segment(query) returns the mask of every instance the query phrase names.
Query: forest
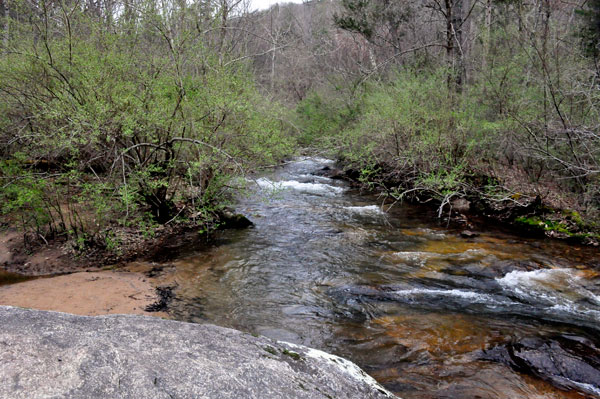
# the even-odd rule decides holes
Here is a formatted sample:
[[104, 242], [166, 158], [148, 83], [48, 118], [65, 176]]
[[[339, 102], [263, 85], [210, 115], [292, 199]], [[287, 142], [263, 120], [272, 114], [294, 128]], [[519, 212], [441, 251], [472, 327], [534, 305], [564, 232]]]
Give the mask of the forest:
[[99, 247], [113, 252], [133, 237], [150, 237], [168, 225], [193, 225], [203, 232], [217, 227], [220, 214], [235, 196], [251, 184], [244, 176], [273, 166], [297, 153], [329, 154], [338, 159], [352, 179], [394, 201], [434, 201], [440, 216], [450, 214], [457, 200], [468, 198], [480, 214], [497, 216], [523, 229], [590, 242], [596, 241], [600, 217], [600, 2], [593, 0], [564, 1], [552, 0], [317, 0], [256, 10], [243, 0], [154, 1], [149, 0], [2, 0], [0, 79], [0, 200], [3, 226], [19, 227], [29, 243], [46, 243], [57, 239], [69, 241], [77, 252]]

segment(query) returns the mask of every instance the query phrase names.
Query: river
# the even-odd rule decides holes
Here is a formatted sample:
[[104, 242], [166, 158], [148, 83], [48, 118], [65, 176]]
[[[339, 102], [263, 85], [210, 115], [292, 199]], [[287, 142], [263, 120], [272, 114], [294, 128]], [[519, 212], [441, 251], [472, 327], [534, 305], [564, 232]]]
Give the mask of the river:
[[480, 235], [474, 238], [462, 238], [459, 230], [441, 224], [431, 208], [398, 204], [389, 209], [375, 196], [363, 195], [344, 182], [311, 174], [332, 162], [321, 158], [302, 158], [252, 182], [249, 196], [240, 199], [236, 208], [255, 223], [251, 229], [221, 231], [210, 245], [186, 250], [174, 260], [144, 267], [162, 268], [161, 284], [174, 286], [175, 299], [170, 304], [169, 314], [177, 320], [212, 323], [320, 349], [351, 359], [401, 398], [567, 398], [600, 397], [598, 386], [579, 384], [580, 389], [564, 391], [547, 381], [482, 355], [486, 350], [529, 338], [576, 337], [596, 343], [600, 318], [600, 266], [596, 249], [573, 246], [562, 242], [513, 236], [492, 226], [478, 231]]

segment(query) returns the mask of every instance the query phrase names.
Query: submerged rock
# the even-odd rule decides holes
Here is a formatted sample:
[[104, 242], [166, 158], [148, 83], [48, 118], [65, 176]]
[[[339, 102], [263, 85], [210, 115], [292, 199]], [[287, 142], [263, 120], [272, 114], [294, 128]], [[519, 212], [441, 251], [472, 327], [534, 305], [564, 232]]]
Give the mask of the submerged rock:
[[536, 376], [550, 382], [560, 388], [567, 390], [573, 389], [591, 394], [600, 395], [600, 349], [589, 340], [585, 338], [567, 335], [548, 338], [541, 338], [535, 337], [522, 339], [517, 342], [502, 345], [483, 351], [480, 358], [504, 363], [516, 371]]
[[156, 288], [156, 292], [158, 297], [157, 301], [145, 307], [145, 312], [158, 312], [163, 311], [167, 309], [168, 305], [173, 299], [174, 295], [173, 294], [173, 287], [169, 286], [160, 286]]
[[354, 364], [342, 358], [309, 348], [249, 335], [238, 331], [205, 324], [201, 325], [140, 316], [124, 315], [89, 317], [0, 306], [0, 391], [0, 398], [25, 398], [56, 397], [85, 398], [358, 398], [394, 398]]
[[248, 218], [241, 214], [236, 213], [233, 210], [226, 208], [221, 213], [219, 216], [219, 220], [223, 228], [241, 229], [249, 227], [254, 225]]
[[344, 180], [349, 178], [348, 174], [344, 171], [340, 169], [333, 167], [327, 166], [325, 166], [319, 170], [312, 172], [312, 175], [325, 177], [336, 180]]

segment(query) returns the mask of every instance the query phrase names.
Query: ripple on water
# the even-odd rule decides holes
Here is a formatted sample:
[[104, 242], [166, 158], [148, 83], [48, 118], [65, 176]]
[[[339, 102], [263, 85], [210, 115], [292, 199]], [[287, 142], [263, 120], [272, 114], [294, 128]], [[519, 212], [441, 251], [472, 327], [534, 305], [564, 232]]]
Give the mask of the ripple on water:
[[403, 235], [411, 237], [421, 237], [426, 240], [444, 240], [447, 236], [445, 232], [428, 228], [418, 227], [420, 228], [408, 229], [402, 229], [401, 231]]
[[424, 266], [429, 261], [433, 259], [443, 259], [444, 257], [439, 254], [430, 252], [416, 251], [398, 251], [391, 254], [393, 258], [400, 260], [407, 263], [420, 266]]

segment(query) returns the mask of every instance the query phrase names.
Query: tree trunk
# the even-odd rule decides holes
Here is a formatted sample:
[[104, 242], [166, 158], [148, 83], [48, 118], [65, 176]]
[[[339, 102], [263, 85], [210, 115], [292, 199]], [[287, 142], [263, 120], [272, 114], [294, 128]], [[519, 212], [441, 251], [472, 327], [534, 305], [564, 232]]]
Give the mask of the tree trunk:
[[5, 53], [9, 52], [8, 51], [10, 29], [9, 0], [2, 0], [3, 8], [4, 23], [3, 30], [3, 48]]
[[[453, 1], [451, 0], [445, 0], [445, 5], [446, 27], [446, 44], [447, 60], [450, 71], [454, 68], [453, 61], [454, 63], [454, 39], [452, 23]], [[449, 83], [451, 82], [451, 78], [449, 76]]]
[[465, 76], [465, 66], [464, 61], [465, 61], [463, 45], [463, 2], [467, 0], [453, 0], [453, 11], [451, 15], [451, 23], [454, 46], [454, 78], [455, 88], [457, 92], [461, 92]]
[[477, 0], [462, 0], [461, 26], [462, 46], [461, 60], [462, 70], [462, 80], [463, 84], [467, 84], [469, 77], [469, 63], [472, 46], [471, 30], [472, 26], [471, 20], [472, 20], [470, 13], [472, 12], [471, 6], [473, 6], [472, 2]]
[[[274, 33], [273, 14], [275, 9], [271, 9], [269, 13], [270, 15], [270, 35], [272, 43], [271, 58], [270, 84], [271, 94], [273, 94], [274, 90], [275, 73], [276, 45], [277, 45], [276, 40], [278, 39], [278, 35], [275, 35]], [[276, 9], [279, 13], [279, 7], [277, 4]]]
[[223, 55], [224, 49], [223, 49], [225, 42], [227, 23], [228, 23], [229, 5], [227, 0], [221, 0], [221, 27], [219, 35], [219, 42], [217, 47], [219, 55], [219, 63], [222, 64], [223, 62]]
[[483, 54], [482, 61], [482, 69], [485, 69], [487, 66], [490, 50], [491, 34], [492, 12], [492, 0], [487, 0], [485, 11], [485, 18], [484, 27], [485, 31], [484, 38]]

